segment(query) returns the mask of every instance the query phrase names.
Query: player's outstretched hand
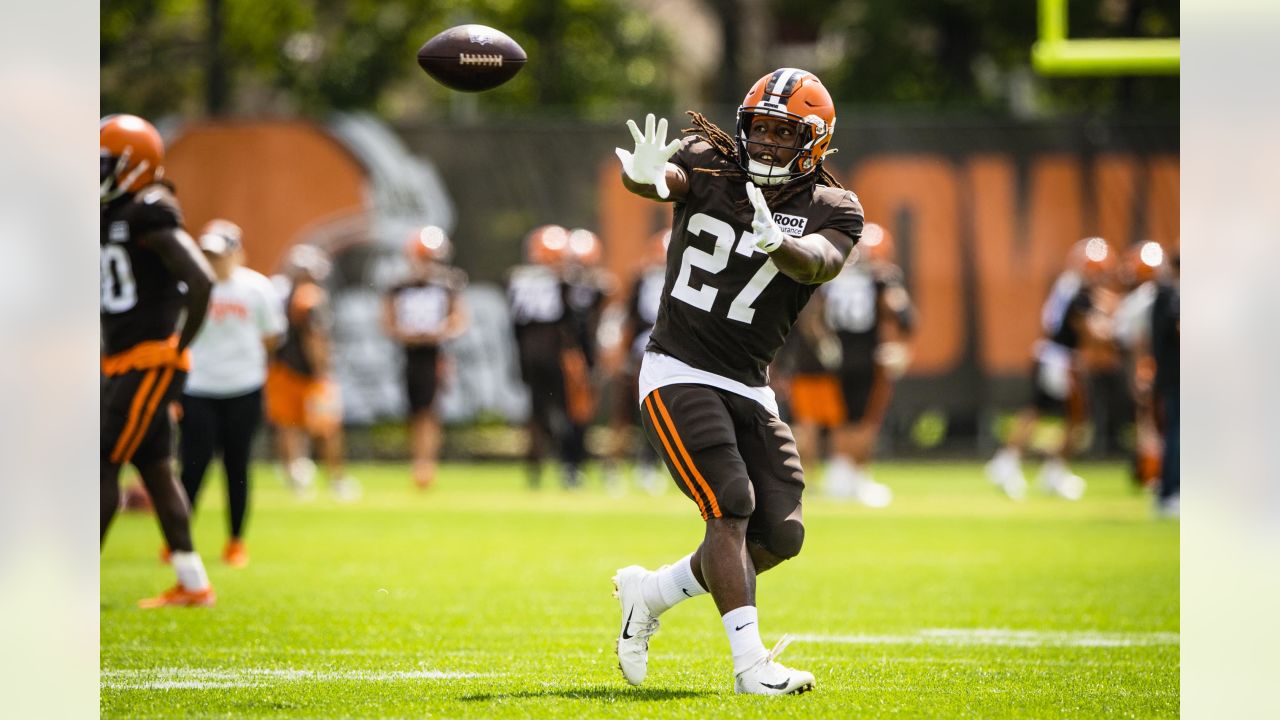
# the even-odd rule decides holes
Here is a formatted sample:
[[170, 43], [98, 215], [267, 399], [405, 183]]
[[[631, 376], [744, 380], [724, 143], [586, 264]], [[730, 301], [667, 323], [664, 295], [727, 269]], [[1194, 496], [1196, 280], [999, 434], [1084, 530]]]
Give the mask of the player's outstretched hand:
[[655, 130], [655, 116], [651, 113], [646, 116], [644, 133], [642, 134], [634, 121], [629, 119], [627, 125], [635, 142], [634, 150], [630, 153], [622, 148], [616, 148], [616, 153], [627, 176], [636, 183], [654, 186], [660, 198], [666, 199], [670, 194], [666, 181], [666, 165], [669, 158], [676, 152], [680, 143], [679, 138], [666, 143], [668, 123], [665, 118], [657, 121]]
[[768, 253], [777, 249], [783, 242], [785, 237], [777, 225], [761, 191], [749, 180], [746, 184], [746, 193], [754, 209], [754, 215], [752, 223], [753, 232], [756, 238], [756, 247]]

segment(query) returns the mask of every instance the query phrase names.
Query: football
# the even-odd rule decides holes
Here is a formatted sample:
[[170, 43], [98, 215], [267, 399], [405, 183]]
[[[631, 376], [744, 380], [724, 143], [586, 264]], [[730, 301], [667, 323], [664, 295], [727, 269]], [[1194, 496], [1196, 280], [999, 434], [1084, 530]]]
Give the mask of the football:
[[527, 57], [523, 48], [505, 33], [483, 25], [469, 24], [449, 28], [430, 39], [418, 51], [417, 59], [419, 64], [430, 76], [443, 85], [454, 90], [473, 92], [488, 90], [503, 84], [516, 75], [526, 63]]

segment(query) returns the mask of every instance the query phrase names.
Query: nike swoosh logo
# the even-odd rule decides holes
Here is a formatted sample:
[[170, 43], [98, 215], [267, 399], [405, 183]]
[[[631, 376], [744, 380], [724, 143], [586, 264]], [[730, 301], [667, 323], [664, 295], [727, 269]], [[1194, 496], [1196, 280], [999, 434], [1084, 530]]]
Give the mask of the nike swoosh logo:
[[756, 621], [752, 621], [745, 624], [739, 626], [735, 626], [735, 631], [739, 631], [748, 626], [752, 624]]
[[693, 597], [693, 595], [687, 591], [688, 590], [682, 587], [681, 586], [681, 590], [686, 596], [691, 597]]
[[789, 683], [790, 678], [789, 677], [782, 682], [777, 684], [771, 684], [761, 681], [760, 684], [765, 687], [775, 690], [782, 690], [786, 688]]
[[634, 605], [629, 613], [626, 621], [624, 621], [621, 637], [624, 640], [634, 637], [628, 633], [629, 624], [631, 620], [632, 615], [634, 612]]

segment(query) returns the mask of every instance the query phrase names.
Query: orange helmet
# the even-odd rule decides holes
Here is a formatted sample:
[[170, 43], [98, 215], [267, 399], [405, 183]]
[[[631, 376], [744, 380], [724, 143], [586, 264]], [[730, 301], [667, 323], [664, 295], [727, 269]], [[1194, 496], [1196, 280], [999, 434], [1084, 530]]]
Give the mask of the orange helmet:
[[444, 230], [436, 226], [424, 226], [413, 231], [406, 240], [405, 249], [406, 256], [412, 261], [429, 262], [446, 262], [450, 259], [452, 251], [452, 244]]
[[1108, 242], [1103, 238], [1094, 236], [1082, 239], [1074, 244], [1069, 257], [1069, 267], [1093, 280], [1101, 275], [1108, 273], [1116, 267], [1116, 257]]
[[537, 227], [526, 236], [525, 243], [525, 249], [526, 259], [530, 262], [543, 265], [555, 265], [564, 260], [568, 252], [568, 246], [569, 232], [562, 226], [551, 224]]
[[594, 267], [600, 263], [603, 255], [602, 244], [597, 235], [591, 231], [579, 228], [569, 232], [567, 239], [567, 247], [571, 258], [583, 266]]
[[665, 264], [667, 250], [669, 246], [671, 237], [671, 229], [664, 229], [652, 235], [647, 242], [648, 252], [649, 264], [654, 265], [660, 265]]
[[[813, 171], [828, 152], [836, 119], [834, 104], [830, 95], [817, 77], [808, 71], [792, 68], [782, 68], [760, 78], [751, 88], [737, 112], [737, 140], [739, 164], [756, 183], [766, 185], [780, 184]], [[747, 141], [752, 120], [757, 114], [784, 119], [798, 124], [796, 144], [792, 149], [798, 150], [796, 157], [782, 168], [753, 160], [747, 150]]]
[[164, 146], [160, 134], [150, 123], [139, 117], [131, 115], [110, 115], [100, 119], [100, 200], [105, 203], [127, 193], [134, 193], [161, 178], [163, 174]]
[[1165, 253], [1162, 246], [1154, 241], [1146, 241], [1130, 248], [1126, 254], [1126, 260], [1125, 264], [1131, 280], [1135, 286], [1154, 279], [1159, 269], [1165, 263]]
[[876, 223], [866, 223], [863, 228], [861, 237], [856, 247], [860, 252], [859, 257], [870, 261], [890, 263], [894, 261], [894, 245], [892, 235], [882, 226]]

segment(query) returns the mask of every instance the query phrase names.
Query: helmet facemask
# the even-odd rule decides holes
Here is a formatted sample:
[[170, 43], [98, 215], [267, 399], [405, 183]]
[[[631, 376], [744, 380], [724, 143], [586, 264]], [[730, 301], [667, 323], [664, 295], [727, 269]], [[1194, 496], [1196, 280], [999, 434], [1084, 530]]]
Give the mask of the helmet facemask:
[[[755, 83], [738, 109], [736, 140], [739, 166], [759, 185], [780, 185], [814, 172], [828, 151], [835, 123], [834, 107], [829, 95], [815, 75], [795, 68], [782, 68], [761, 78]], [[768, 149], [771, 144], [750, 141], [751, 124], [757, 116], [771, 117], [793, 123], [796, 130], [795, 143], [791, 146], [773, 145], [774, 148], [797, 153], [790, 162], [779, 167], [754, 159], [747, 149]]]

